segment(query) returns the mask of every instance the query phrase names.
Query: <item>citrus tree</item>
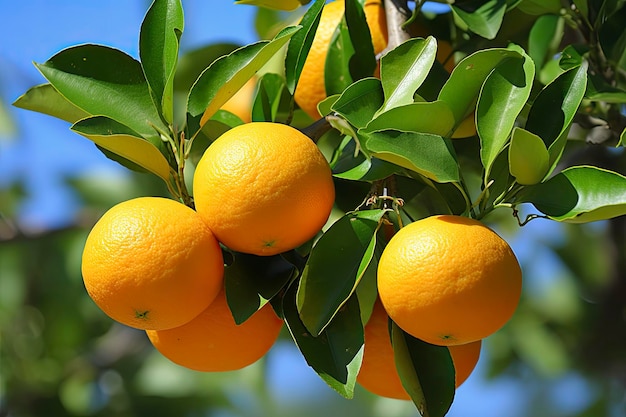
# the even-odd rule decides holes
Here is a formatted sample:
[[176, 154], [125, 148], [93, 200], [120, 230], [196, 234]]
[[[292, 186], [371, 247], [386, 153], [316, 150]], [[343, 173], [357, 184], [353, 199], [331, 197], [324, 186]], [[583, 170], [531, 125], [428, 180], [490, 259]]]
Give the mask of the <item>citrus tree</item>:
[[[626, 215], [626, 176], [594, 162], [578, 163], [582, 143], [594, 143], [622, 158], [626, 120], [623, 114], [626, 61], [625, 4], [618, 0], [474, 0], [454, 2], [444, 14], [424, 13], [421, 1], [361, 1], [239, 0], [259, 8], [258, 21], [266, 39], [240, 47], [217, 44], [179, 56], [179, 43], [185, 27], [181, 0], [154, 0], [140, 28], [138, 61], [122, 51], [88, 43], [64, 49], [36, 66], [48, 83], [31, 88], [14, 105], [50, 115], [71, 123], [71, 130], [93, 142], [106, 156], [133, 170], [159, 177], [172, 200], [132, 200], [115, 207], [97, 223], [85, 245], [82, 273], [88, 293], [108, 315], [127, 325], [146, 330], [155, 347], [173, 361], [197, 370], [238, 369], [256, 360], [270, 348], [283, 323], [308, 364], [341, 396], [352, 398], [357, 381], [379, 395], [412, 400], [421, 416], [445, 416], [453, 401], [455, 389], [470, 374], [478, 358], [481, 340], [497, 332], [515, 312], [521, 292], [521, 270], [507, 243], [484, 225], [494, 213], [509, 213], [522, 226], [531, 221], [587, 223]], [[228, 109], [234, 95], [255, 84], [250, 110], [238, 115]], [[264, 342], [248, 359], [231, 358], [257, 341]], [[215, 353], [201, 347], [212, 338], [221, 342]], [[468, 355], [457, 353], [471, 345]]]

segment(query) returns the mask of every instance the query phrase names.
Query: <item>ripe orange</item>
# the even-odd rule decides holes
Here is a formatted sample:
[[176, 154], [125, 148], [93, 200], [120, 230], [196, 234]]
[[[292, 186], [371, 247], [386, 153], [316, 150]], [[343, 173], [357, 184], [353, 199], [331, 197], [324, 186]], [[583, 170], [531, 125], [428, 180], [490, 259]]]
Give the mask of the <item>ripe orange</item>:
[[429, 343], [440, 345], [456, 345], [469, 343], [486, 337], [498, 330], [511, 318], [517, 306], [521, 293], [522, 279], [520, 266], [509, 245], [493, 231], [479, 221], [460, 216], [442, 215], [419, 220], [404, 227], [391, 239], [383, 252], [378, 267], [378, 289], [381, 300], [390, 317], [406, 332]]
[[173, 362], [193, 370], [208, 372], [230, 371], [240, 369], [257, 361], [268, 352], [277, 339], [283, 323], [274, 312], [268, 303], [240, 325], [236, 324], [227, 303], [225, 292], [222, 291], [211, 305], [193, 320], [183, 326], [167, 330], [146, 332], [151, 342], [158, 351]]
[[[336, 0], [325, 5], [323, 9], [318, 27], [308, 55], [302, 70], [294, 95], [295, 102], [312, 118], [317, 119], [321, 117], [317, 109], [318, 103], [327, 97], [325, 86], [325, 79], [324, 70], [327, 53], [335, 31], [344, 15], [344, 0]], [[384, 9], [381, 0], [367, 0], [364, 9], [371, 35], [375, 53], [383, 51], [387, 45], [387, 27]]]
[[104, 312], [118, 322], [140, 329], [165, 329], [179, 326], [191, 320], [204, 310], [215, 298], [222, 286], [224, 266], [221, 249], [216, 239], [197, 213], [187, 206], [170, 199], [153, 197], [142, 197], [123, 202], [113, 207], [102, 216], [90, 232], [85, 245], [82, 260], [82, 271], [84, 284], [89, 295]]
[[[393, 349], [389, 335], [388, 326], [388, 316], [381, 303], [378, 299], [370, 318], [364, 329], [365, 342], [363, 360], [357, 379], [360, 385], [374, 394], [390, 398], [410, 400], [410, 396], [403, 387], [395, 365]], [[455, 387], [458, 388], [469, 376], [478, 362], [481, 345], [481, 340], [464, 345], [448, 346], [455, 370]]]
[[211, 144], [199, 162], [194, 175], [193, 188], [196, 209], [221, 243], [236, 251], [260, 255], [272, 255], [290, 250], [313, 238], [326, 222], [334, 203], [334, 187], [330, 167], [322, 153], [308, 137], [292, 127], [276, 123], [260, 122], [241, 125], [228, 131]]

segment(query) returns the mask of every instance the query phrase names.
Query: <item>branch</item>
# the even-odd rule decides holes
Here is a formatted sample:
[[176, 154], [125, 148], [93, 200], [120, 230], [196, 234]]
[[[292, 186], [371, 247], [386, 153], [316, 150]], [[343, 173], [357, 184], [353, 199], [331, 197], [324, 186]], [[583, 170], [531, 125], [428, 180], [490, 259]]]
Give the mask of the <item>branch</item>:
[[[409, 39], [411, 36], [404, 28], [404, 26], [411, 14], [407, 4], [407, 0], [386, 0], [384, 3], [387, 25], [388, 37], [388, 43], [386, 48], [379, 54], [379, 58], [388, 52]], [[418, 7], [422, 0], [416, 0], [416, 7]]]

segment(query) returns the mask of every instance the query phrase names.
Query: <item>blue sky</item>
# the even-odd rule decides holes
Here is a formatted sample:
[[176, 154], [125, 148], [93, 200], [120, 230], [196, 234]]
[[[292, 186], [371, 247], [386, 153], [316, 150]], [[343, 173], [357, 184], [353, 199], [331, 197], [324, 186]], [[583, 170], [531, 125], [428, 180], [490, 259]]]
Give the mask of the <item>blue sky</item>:
[[[129, 0], [77, 1], [69, 0], [0, 0], [0, 9], [4, 15], [3, 26], [4, 35], [0, 40], [0, 94], [5, 103], [11, 103], [30, 87], [45, 82], [31, 62], [43, 62], [63, 48], [82, 43], [98, 43], [121, 49], [137, 58], [139, 26], [149, 5], [149, 1]], [[36, 113], [8, 108], [17, 126], [17, 134], [0, 136], [0, 190], [18, 178], [24, 181], [30, 195], [22, 209], [21, 221], [26, 228], [44, 228], [60, 226], [69, 221], [79, 204], [75, 197], [63, 184], [63, 178], [96, 172], [108, 176], [124, 176], [126, 171], [106, 158], [87, 140], [69, 131], [67, 123]], [[218, 41], [248, 43], [256, 40], [253, 28], [254, 7], [236, 6], [229, 0], [184, 0], [186, 27], [182, 42], [182, 48], [190, 48]], [[482, 417], [501, 416], [516, 417], [515, 410], [524, 410], [524, 396], [519, 395], [523, 388], [518, 381], [507, 378], [488, 383], [484, 378], [484, 361], [480, 361], [477, 371], [458, 392], [449, 417]], [[274, 353], [282, 357], [270, 371], [270, 381], [276, 390], [290, 396], [310, 392], [308, 387], [315, 385], [322, 389], [328, 389], [293, 349], [279, 346]], [[585, 386], [570, 377], [554, 383], [556, 394], [561, 390], [571, 398], [584, 399]], [[522, 254], [533, 256], [524, 242], [516, 242], [514, 248]], [[536, 226], [545, 229], [548, 221]]]

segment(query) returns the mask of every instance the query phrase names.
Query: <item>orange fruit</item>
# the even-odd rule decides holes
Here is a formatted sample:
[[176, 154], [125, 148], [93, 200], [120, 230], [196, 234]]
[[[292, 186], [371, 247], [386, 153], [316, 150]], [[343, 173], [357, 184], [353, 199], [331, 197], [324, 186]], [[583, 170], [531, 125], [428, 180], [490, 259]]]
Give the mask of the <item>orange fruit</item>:
[[229, 111], [239, 117], [243, 122], [248, 123], [251, 121], [251, 113], [256, 85], [256, 81], [253, 77], [225, 103], [221, 108], [221, 109]]
[[378, 267], [378, 285], [379, 295], [387, 313], [403, 330], [417, 338], [436, 345], [456, 345], [469, 343], [486, 337], [498, 330], [511, 318], [518, 304], [522, 286], [522, 276], [519, 264], [508, 243], [480, 221], [460, 216], [438, 215], [414, 222], [400, 229], [389, 242], [383, 252]]
[[253, 123], [238, 126], [226, 132], [210, 145], [197, 165], [193, 181], [193, 189], [196, 209], [220, 242], [235, 251], [259, 255], [272, 255], [290, 250], [304, 243], [315, 236], [326, 222], [334, 203], [334, 187], [330, 167], [324, 156], [313, 142], [301, 132], [287, 125], [265, 122]]
[[364, 329], [364, 348], [362, 364], [357, 377], [357, 382], [367, 390], [375, 394], [385, 397], [399, 399], [410, 400], [410, 396], [403, 387], [395, 365], [393, 348], [391, 342], [389, 333], [388, 316], [381, 303], [377, 300], [371, 315]]
[[[381, 302], [377, 300], [369, 320], [364, 329], [364, 353], [361, 367], [356, 381], [367, 390], [378, 395], [395, 399], [410, 400], [410, 396], [403, 387], [396, 368], [393, 349], [388, 330], [388, 316]], [[469, 376], [478, 362], [481, 345], [481, 340], [469, 344], [452, 346], [448, 347], [455, 370], [455, 387], [458, 388]]]
[[[317, 119], [321, 117], [317, 109], [318, 103], [327, 97], [325, 86], [325, 64], [327, 53], [335, 31], [344, 16], [344, 0], [336, 0], [325, 5], [323, 9], [318, 27], [308, 55], [304, 65], [294, 94], [294, 98], [299, 107], [313, 119]], [[380, 0], [367, 0], [364, 9], [370, 32], [375, 53], [379, 53], [384, 50], [387, 45], [387, 28], [384, 8]]]
[[478, 341], [467, 343], [468, 344], [448, 346], [451, 357], [452, 358], [455, 370], [455, 387], [457, 388], [463, 384], [471, 374], [475, 368], [478, 362], [482, 345], [482, 340], [478, 340]]
[[254, 363], [267, 353], [278, 338], [283, 322], [274, 312], [271, 306], [267, 304], [256, 312], [250, 318], [240, 325], [236, 325], [230, 310], [223, 290], [211, 305], [190, 322], [174, 329], [156, 331], [150, 330], [146, 332], [151, 342], [158, 351], [174, 363], [193, 370], [208, 372], [230, 371], [240, 369]]
[[142, 197], [120, 203], [110, 209], [99, 219], [88, 235], [82, 257], [82, 275], [87, 292], [97, 305], [114, 320], [129, 326], [141, 329], [166, 329], [182, 325], [197, 316], [213, 301], [222, 287], [224, 267], [221, 249], [216, 239], [197, 213], [189, 207], [170, 199], [153, 197]]

